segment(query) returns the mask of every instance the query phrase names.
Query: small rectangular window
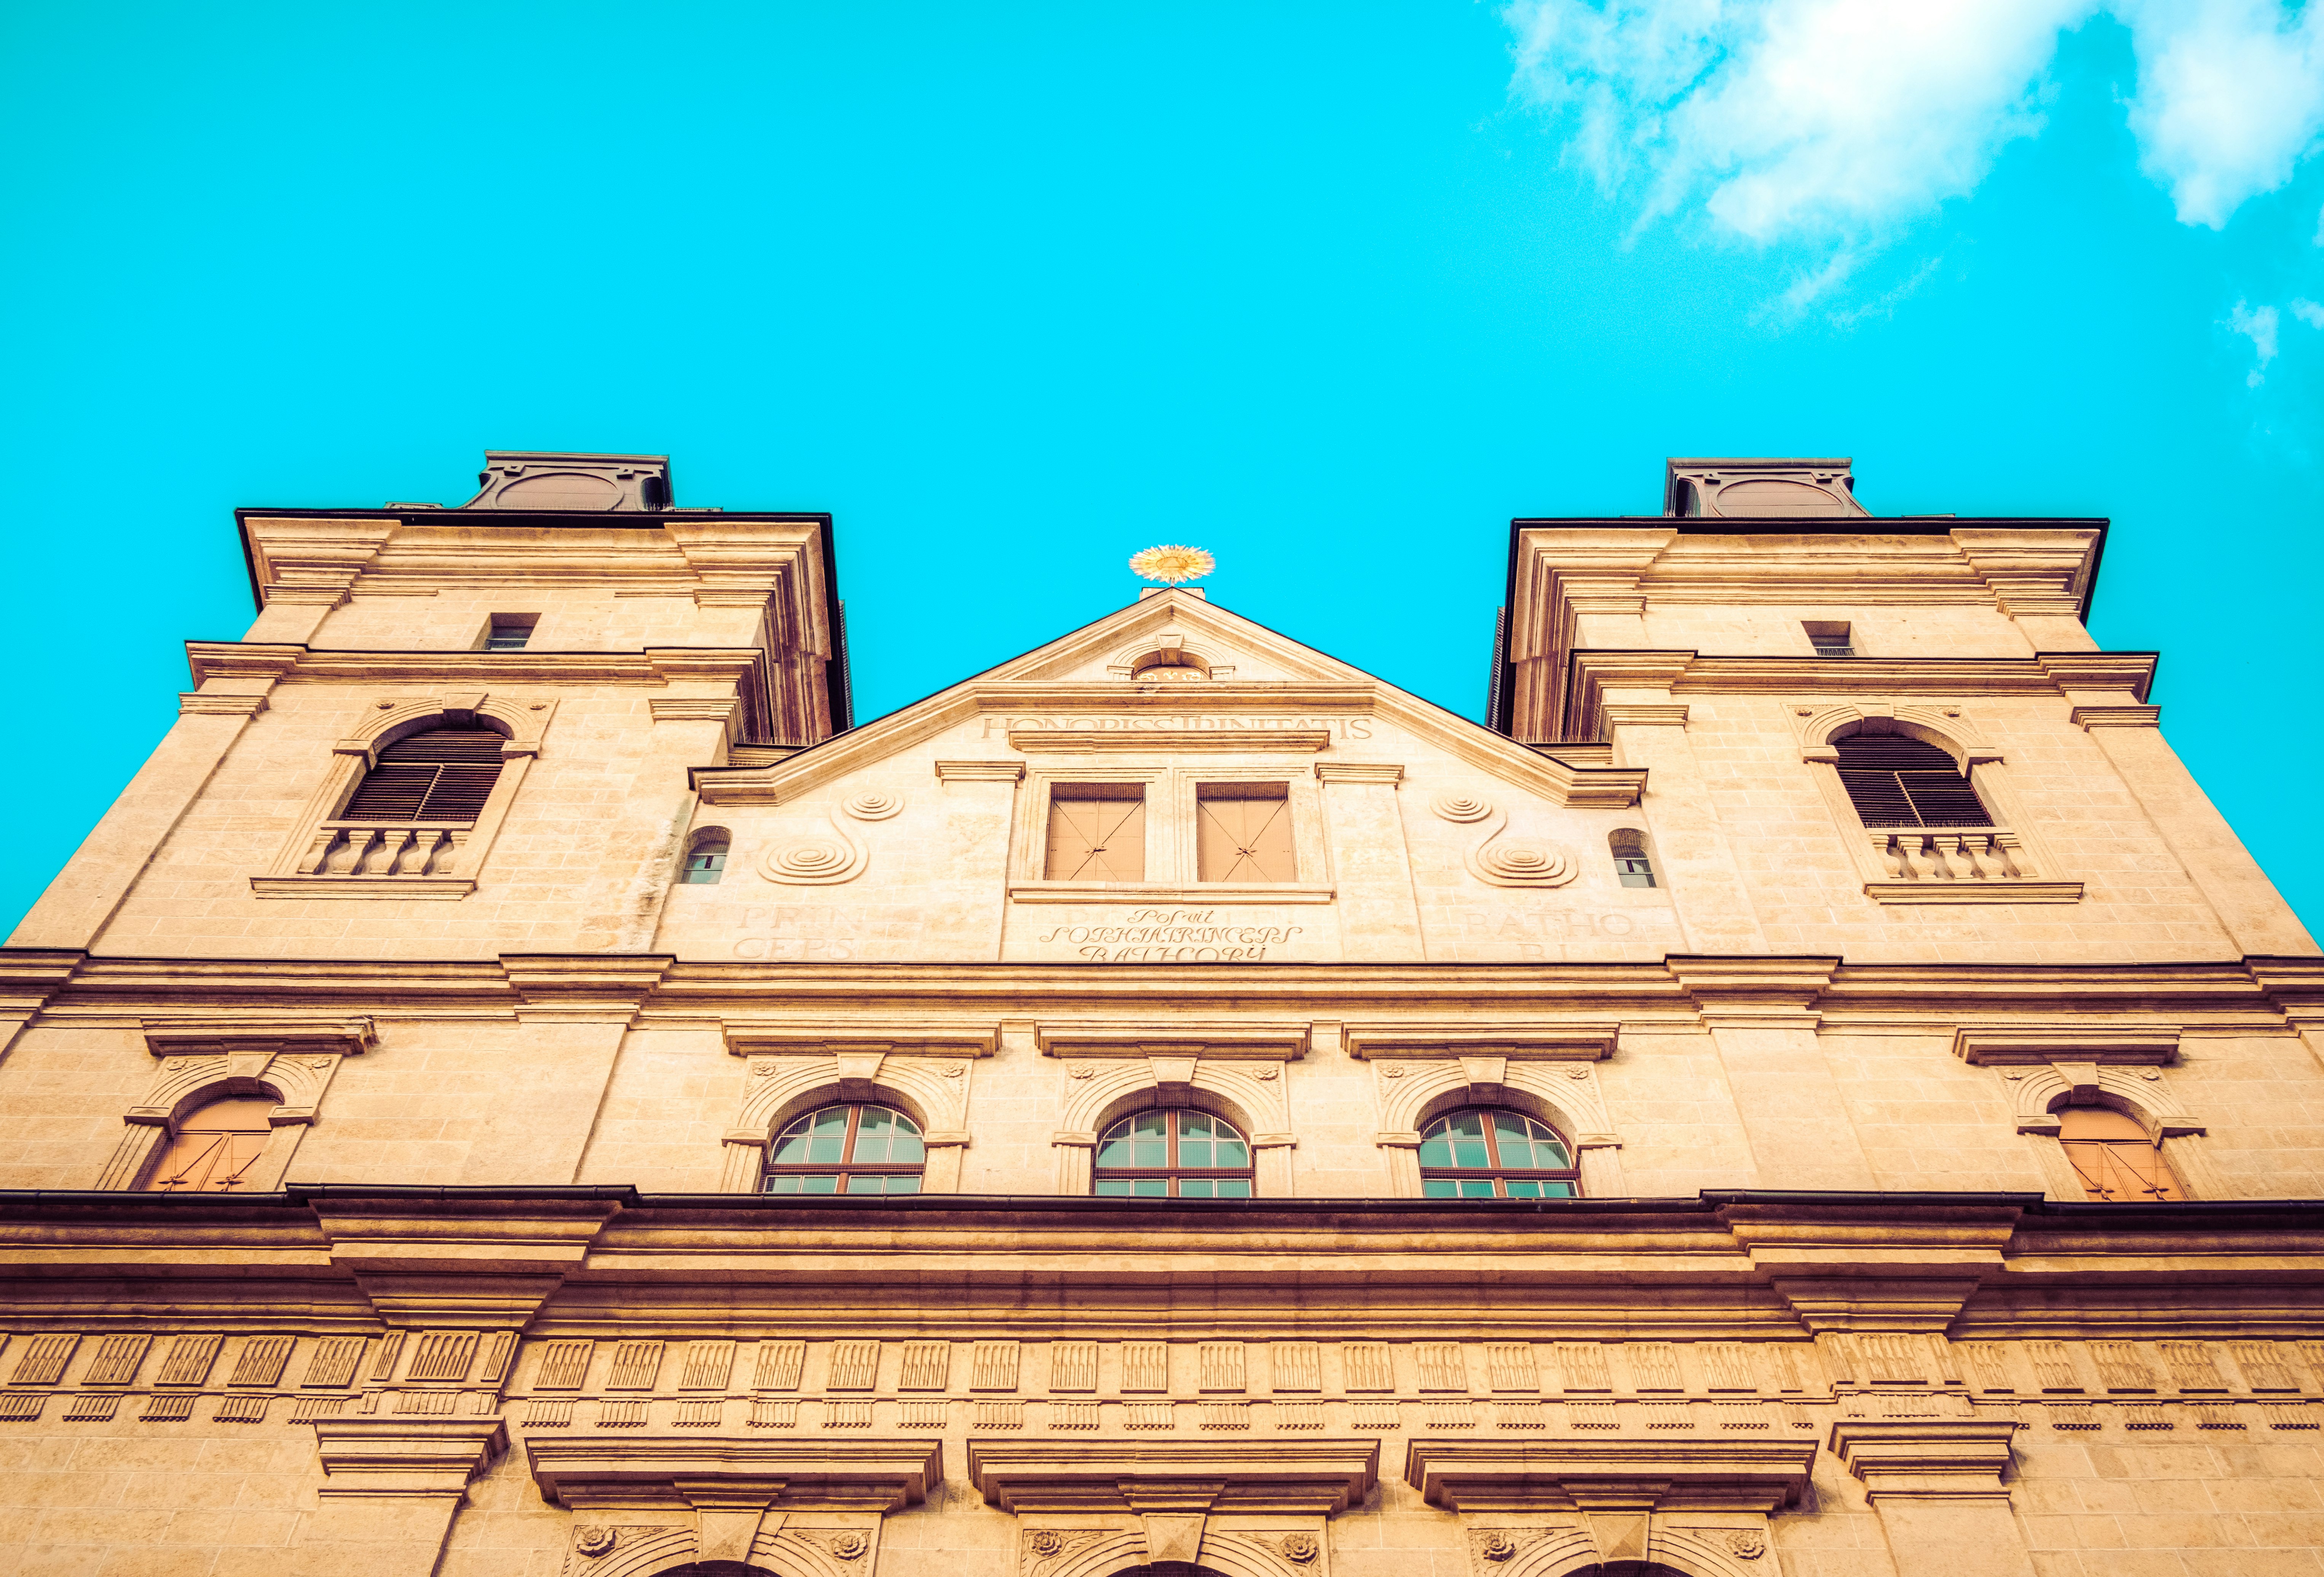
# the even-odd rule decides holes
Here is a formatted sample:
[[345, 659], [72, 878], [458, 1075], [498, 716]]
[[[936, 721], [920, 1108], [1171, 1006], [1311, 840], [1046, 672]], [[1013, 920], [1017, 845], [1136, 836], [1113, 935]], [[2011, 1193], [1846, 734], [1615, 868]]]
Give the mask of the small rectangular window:
[[1197, 880], [1205, 882], [1291, 882], [1298, 879], [1286, 783], [1205, 783], [1196, 786]]
[[1051, 881], [1138, 882], [1145, 879], [1145, 788], [1144, 784], [1056, 783], [1051, 789], [1044, 877]]
[[521, 650], [527, 646], [540, 617], [539, 613], [494, 613], [491, 617], [482, 649], [487, 650]]
[[1853, 642], [1851, 622], [1843, 621], [1803, 621], [1803, 627], [1817, 656], [1826, 658], [1848, 658], [1858, 655]]

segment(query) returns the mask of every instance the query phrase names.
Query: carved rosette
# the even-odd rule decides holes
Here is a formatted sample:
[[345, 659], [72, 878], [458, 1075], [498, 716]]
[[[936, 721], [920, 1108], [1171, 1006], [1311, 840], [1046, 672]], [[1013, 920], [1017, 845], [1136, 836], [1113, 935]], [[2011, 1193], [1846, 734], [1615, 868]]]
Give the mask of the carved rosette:
[[1304, 1532], [1296, 1532], [1282, 1536], [1277, 1542], [1277, 1546], [1285, 1559], [1298, 1566], [1305, 1566], [1314, 1563], [1321, 1554], [1321, 1542], [1314, 1535]]
[[1025, 1530], [1020, 1540], [1020, 1571], [1028, 1577], [1063, 1566], [1108, 1535], [1101, 1530], [1066, 1530], [1036, 1528]]

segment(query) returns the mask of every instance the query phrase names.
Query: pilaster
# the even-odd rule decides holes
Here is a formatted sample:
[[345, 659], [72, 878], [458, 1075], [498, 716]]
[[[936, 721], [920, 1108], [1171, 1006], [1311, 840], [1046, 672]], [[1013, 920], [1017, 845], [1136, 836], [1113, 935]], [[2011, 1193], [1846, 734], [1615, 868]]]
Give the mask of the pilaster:
[[323, 1479], [317, 1508], [288, 1559], [290, 1577], [431, 1577], [469, 1480], [484, 1470], [507, 1445], [506, 1429], [499, 1418], [331, 1418], [314, 1422]]
[[1841, 1420], [1832, 1429], [1829, 1447], [1864, 1488], [1880, 1520], [1899, 1577], [2033, 1577], [2035, 1568], [2017, 1526], [2002, 1475], [2010, 1465], [2014, 1420]]
[[1341, 922], [1342, 956], [1350, 961], [1416, 959], [1425, 955], [1398, 798], [1401, 765], [1317, 762], [1314, 771], [1321, 781]]
[[1878, 1185], [1819, 1037], [1818, 1002], [1840, 961], [1836, 958], [1726, 957], [1672, 956], [1667, 966], [1692, 997], [1719, 1055], [1745, 1134], [1762, 1175], [1799, 1188], [1868, 1190]]

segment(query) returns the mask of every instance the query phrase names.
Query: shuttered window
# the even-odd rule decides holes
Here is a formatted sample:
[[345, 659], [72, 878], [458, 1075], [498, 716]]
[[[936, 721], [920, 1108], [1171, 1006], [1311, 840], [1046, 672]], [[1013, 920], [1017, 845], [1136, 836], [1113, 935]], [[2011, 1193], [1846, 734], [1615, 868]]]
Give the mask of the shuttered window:
[[1058, 783], [1052, 789], [1045, 874], [1046, 880], [1110, 882], [1142, 882], [1145, 873], [1145, 788], [1143, 784]]
[[477, 818], [501, 772], [503, 736], [485, 727], [443, 726], [410, 735], [383, 748], [338, 819], [394, 823], [472, 823]]
[[1944, 827], [1990, 826], [1993, 822], [1970, 784], [1947, 752], [1923, 741], [1902, 735], [1856, 734], [1837, 741], [1838, 768], [1842, 783], [1866, 827]]
[[1197, 787], [1197, 881], [1205, 881], [1290, 882], [1296, 880], [1295, 845], [1286, 785], [1280, 783], [1203, 783]]

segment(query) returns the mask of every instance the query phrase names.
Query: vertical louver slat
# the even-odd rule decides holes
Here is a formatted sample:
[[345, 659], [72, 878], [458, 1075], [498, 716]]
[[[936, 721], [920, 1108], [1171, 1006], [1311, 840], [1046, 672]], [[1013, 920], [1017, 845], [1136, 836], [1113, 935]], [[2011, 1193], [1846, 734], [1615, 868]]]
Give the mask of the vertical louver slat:
[[503, 736], [485, 727], [445, 727], [423, 731], [384, 747], [341, 814], [343, 820], [386, 822], [474, 822], [481, 813], [501, 773]]
[[1903, 736], [1858, 734], [1836, 742], [1840, 779], [1866, 827], [1990, 826], [1993, 821], [1971, 785], [1945, 752], [1923, 741]]

